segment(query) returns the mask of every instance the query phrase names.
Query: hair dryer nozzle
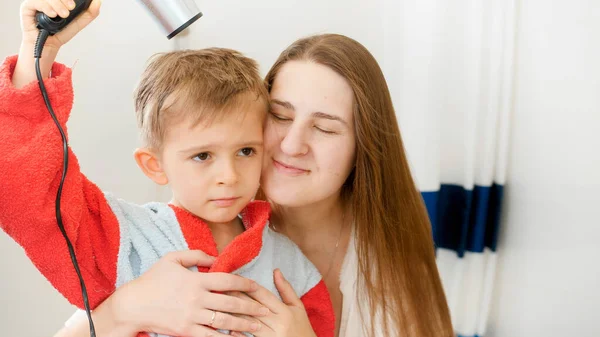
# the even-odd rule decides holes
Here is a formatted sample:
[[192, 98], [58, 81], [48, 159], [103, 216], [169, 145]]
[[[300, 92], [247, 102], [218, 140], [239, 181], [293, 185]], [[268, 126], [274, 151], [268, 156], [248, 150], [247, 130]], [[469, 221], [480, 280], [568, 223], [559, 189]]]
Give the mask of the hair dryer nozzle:
[[201, 17], [203, 13], [201, 13], [193, 0], [138, 0], [149, 12], [154, 19], [162, 28], [168, 39], [172, 38], [185, 29]]

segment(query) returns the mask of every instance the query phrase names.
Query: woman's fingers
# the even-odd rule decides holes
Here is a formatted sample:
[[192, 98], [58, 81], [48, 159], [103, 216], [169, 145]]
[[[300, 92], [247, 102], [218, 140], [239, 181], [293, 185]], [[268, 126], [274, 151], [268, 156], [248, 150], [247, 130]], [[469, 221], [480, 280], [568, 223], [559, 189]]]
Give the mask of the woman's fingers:
[[259, 287], [256, 282], [246, 278], [236, 275], [224, 273], [208, 273], [212, 276], [204, 278], [203, 286], [208, 290], [220, 292], [232, 291], [249, 292], [255, 291]]
[[238, 317], [222, 312], [210, 310], [202, 310], [202, 311], [199, 323], [216, 329], [221, 329], [237, 331], [241, 331], [253, 333], [259, 331], [263, 325], [247, 316]]
[[186, 336], [195, 337], [226, 337], [231, 336], [219, 332], [209, 327], [204, 326], [200, 325], [195, 325], [191, 327], [190, 327], [189, 331], [185, 334]]
[[246, 292], [249, 297], [260, 303], [269, 309], [272, 313], [278, 314], [286, 310], [287, 310], [287, 305], [282, 302], [277, 296], [270, 291], [263, 287], [257, 284], [258, 289], [254, 291], [250, 292]]
[[224, 294], [208, 293], [205, 298], [205, 307], [208, 309], [223, 312], [252, 316], [266, 316], [270, 310], [254, 300], [240, 298], [235, 296]]
[[274, 282], [283, 302], [288, 305], [299, 307], [303, 307], [303, 304], [301, 300], [297, 295], [291, 284], [286, 280], [283, 274], [279, 269], [274, 270]]
[[[255, 320], [260, 323], [264, 325], [263, 329], [262, 329], [255, 335], [258, 336], [262, 335], [269, 334], [268, 332], [274, 330], [278, 322], [280, 322], [280, 316], [269, 310], [269, 313], [266, 315], [257, 316], [253, 317], [249, 317], [241, 315], [236, 315], [236, 316], [251, 320]], [[231, 296], [233, 296], [245, 301], [250, 301], [256, 303], [260, 303], [255, 300], [244, 293], [234, 292], [228, 294]]]
[[175, 262], [187, 268], [197, 266], [210, 267], [214, 262], [215, 258], [199, 250], [186, 250], [180, 251], [172, 252], [166, 255], [165, 259]]

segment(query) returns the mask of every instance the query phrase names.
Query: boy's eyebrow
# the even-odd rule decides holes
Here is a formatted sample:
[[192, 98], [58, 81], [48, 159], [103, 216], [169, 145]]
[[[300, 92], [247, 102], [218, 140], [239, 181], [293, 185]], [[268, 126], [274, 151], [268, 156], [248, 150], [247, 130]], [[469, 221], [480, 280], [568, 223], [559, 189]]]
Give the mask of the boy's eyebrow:
[[[348, 127], [348, 123], [340, 117], [322, 112], [314, 112], [310, 115], [314, 118], [325, 119], [329, 120], [338, 121], [342, 123]], [[283, 101], [275, 99], [271, 99], [271, 102], [278, 105], [290, 110], [295, 111], [295, 107], [291, 103], [287, 101]]]
[[264, 145], [262, 140], [254, 140], [252, 141], [243, 142], [237, 145], [239, 147], [249, 147], [256, 146], [256, 147]]
[[[219, 148], [222, 146], [217, 143], [209, 143], [202, 145], [198, 146], [194, 146], [178, 151], [178, 153], [199, 153], [207, 151], [211, 149]], [[242, 142], [234, 146], [237, 147], [242, 148], [247, 147], [258, 147], [263, 145], [263, 140], [251, 140], [253, 141]]]

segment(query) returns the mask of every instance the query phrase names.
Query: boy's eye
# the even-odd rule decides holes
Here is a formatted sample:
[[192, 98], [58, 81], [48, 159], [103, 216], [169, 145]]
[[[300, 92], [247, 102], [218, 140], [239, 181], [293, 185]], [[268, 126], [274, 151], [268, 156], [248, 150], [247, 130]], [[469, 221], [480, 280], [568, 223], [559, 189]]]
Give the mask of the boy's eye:
[[252, 148], [243, 148], [238, 152], [238, 156], [239, 155], [243, 156], [248, 157], [254, 154], [255, 152], [256, 151]]
[[195, 160], [198, 161], [205, 161], [209, 159], [210, 157], [210, 156], [207, 152], [203, 152], [203, 153], [198, 154], [192, 158]]

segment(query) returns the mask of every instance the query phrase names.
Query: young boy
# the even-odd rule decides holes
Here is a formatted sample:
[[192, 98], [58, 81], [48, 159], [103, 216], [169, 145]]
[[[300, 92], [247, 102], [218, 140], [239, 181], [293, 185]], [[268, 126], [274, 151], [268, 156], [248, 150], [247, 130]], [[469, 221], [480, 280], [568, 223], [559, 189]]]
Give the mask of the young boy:
[[[135, 159], [143, 173], [157, 184], [170, 186], [174, 197], [169, 204], [157, 203], [137, 205], [104, 193], [81, 173], [76, 159], [70, 150], [68, 172], [62, 194], [62, 218], [68, 236], [74, 247], [87, 288], [92, 310], [118, 287], [138, 277], [168, 252], [195, 249], [217, 257], [213, 265], [199, 271], [235, 273], [250, 279], [277, 294], [273, 279], [273, 269], [280, 268], [304, 303], [317, 336], [333, 336], [333, 312], [326, 287], [317, 270], [291, 241], [268, 227], [269, 203], [251, 201], [258, 189], [262, 162], [263, 124], [268, 104], [268, 95], [254, 61], [233, 50], [214, 48], [201, 50], [164, 53], [151, 59], [135, 92], [135, 111], [144, 147], [135, 151]], [[63, 237], [56, 223], [54, 204], [63, 164], [62, 141], [35, 81], [18, 89], [12, 83], [17, 57], [8, 57], [0, 67], [0, 170], [4, 176], [0, 181], [0, 226], [22, 246], [38, 269], [70, 302], [82, 309], [81, 290]], [[54, 63], [51, 78], [44, 81], [57, 118], [65, 131], [72, 104], [71, 69]]]

